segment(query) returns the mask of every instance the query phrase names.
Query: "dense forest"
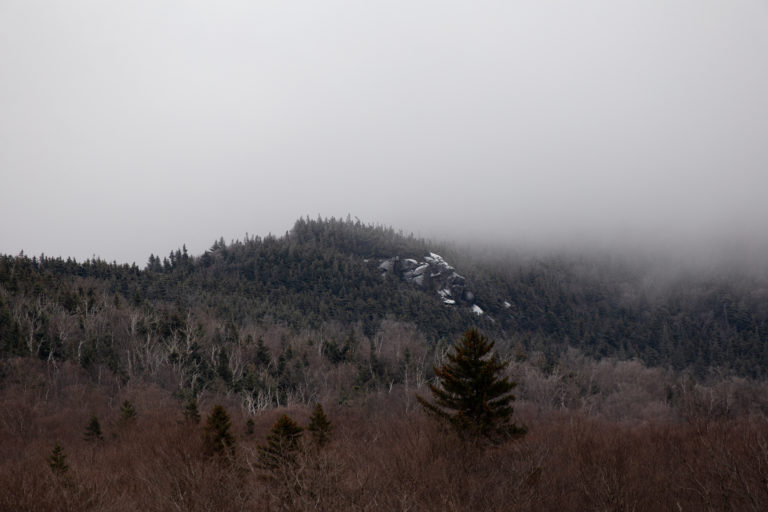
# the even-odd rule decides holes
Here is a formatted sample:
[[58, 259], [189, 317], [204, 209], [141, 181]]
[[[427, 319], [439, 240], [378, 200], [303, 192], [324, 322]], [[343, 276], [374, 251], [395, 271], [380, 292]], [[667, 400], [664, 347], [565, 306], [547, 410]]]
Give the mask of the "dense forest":
[[[474, 510], [560, 510], [763, 510], [768, 503], [768, 427], [768, 383], [768, 282], [762, 277], [733, 271], [727, 274], [682, 273], [654, 283], [652, 268], [623, 261], [563, 255], [537, 258], [501, 255], [491, 258], [349, 219], [300, 219], [286, 235], [215, 241], [203, 255], [190, 255], [184, 247], [162, 258], [151, 254], [145, 266], [22, 255], [0, 256], [0, 508], [11, 510], [344, 510]], [[491, 337], [508, 376], [516, 382], [515, 420], [529, 429], [524, 439], [487, 449], [464, 443], [424, 416], [419, 403], [451, 345], [471, 326]], [[284, 414], [295, 420], [292, 463], [267, 467], [259, 462]], [[310, 412], [323, 403], [334, 429], [322, 450], [309, 441]], [[229, 456], [213, 458], [206, 444], [214, 418], [228, 431]], [[466, 467], [465, 478], [455, 481], [456, 467]]]
[[[145, 268], [93, 260], [79, 263], [70, 259], [20, 256], [0, 256], [0, 336], [3, 354], [106, 364], [124, 374], [132, 365], [123, 346], [134, 344], [125, 337], [153, 337], [165, 347], [175, 339], [189, 342], [191, 328], [200, 344], [223, 348], [246, 341], [241, 334], [256, 326], [283, 326], [293, 332], [320, 331], [330, 325], [349, 332], [351, 345], [373, 338], [388, 320], [414, 325], [431, 348], [452, 339], [473, 324], [508, 345], [544, 352], [552, 361], [569, 346], [595, 357], [637, 358], [649, 365], [691, 370], [700, 378], [712, 367], [741, 376], [765, 378], [768, 365], [768, 280], [734, 272], [729, 275], [682, 274], [660, 284], [647, 283], [649, 270], [625, 263], [564, 256], [535, 259], [499, 259], [489, 264], [462, 252], [384, 228], [349, 220], [301, 220], [285, 236], [249, 237], [228, 244], [219, 239], [201, 256], [190, 256], [184, 247], [163, 258], [151, 255]], [[419, 258], [438, 251], [461, 272], [483, 314], [474, 314], [468, 304], [446, 305], [433, 290], [399, 279], [383, 279], [380, 263], [388, 258]], [[343, 357], [344, 348], [326, 348], [331, 357]], [[130, 332], [117, 328], [121, 321], [131, 323]], [[330, 342], [340, 346], [346, 341], [337, 337]]]

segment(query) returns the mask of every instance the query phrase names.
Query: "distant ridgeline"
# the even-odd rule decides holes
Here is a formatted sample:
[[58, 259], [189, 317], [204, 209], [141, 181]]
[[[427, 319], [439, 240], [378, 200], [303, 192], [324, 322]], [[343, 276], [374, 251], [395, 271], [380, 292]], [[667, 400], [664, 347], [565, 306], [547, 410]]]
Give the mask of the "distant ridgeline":
[[385, 318], [414, 324], [430, 341], [453, 340], [472, 325], [507, 345], [554, 354], [570, 344], [593, 356], [638, 357], [648, 364], [695, 369], [700, 375], [710, 366], [727, 368], [743, 376], [768, 377], [768, 286], [746, 278], [682, 277], [658, 290], [644, 291], [642, 272], [627, 265], [598, 263], [563, 257], [490, 264], [479, 262], [470, 255], [397, 232], [390, 228], [331, 218], [314, 220], [300, 219], [285, 236], [250, 237], [227, 244], [222, 238], [201, 256], [189, 256], [185, 247], [162, 259], [153, 255], [144, 269], [95, 260], [79, 263], [70, 259], [18, 256], [0, 256], [0, 345], [2, 357], [30, 355], [47, 359], [101, 360], [118, 367], [113, 351], [92, 349], [60, 326], [61, 318], [74, 318], [84, 332], [97, 315], [106, 326], [100, 335], [109, 337], [108, 329], [125, 329], [126, 315], [107, 314], [97, 306], [107, 297], [117, 308], [151, 311], [160, 337], [170, 336], [189, 312], [208, 315], [237, 328], [246, 324], [283, 325], [295, 330], [316, 329], [329, 322], [357, 328], [366, 336], [372, 336]]

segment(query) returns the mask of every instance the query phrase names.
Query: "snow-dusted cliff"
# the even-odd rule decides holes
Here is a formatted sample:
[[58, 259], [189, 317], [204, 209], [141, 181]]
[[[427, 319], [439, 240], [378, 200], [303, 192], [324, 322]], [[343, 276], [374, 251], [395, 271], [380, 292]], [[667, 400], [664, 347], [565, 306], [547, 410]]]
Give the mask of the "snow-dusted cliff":
[[483, 310], [474, 303], [475, 295], [466, 288], [466, 281], [441, 255], [431, 252], [420, 260], [409, 258], [401, 258], [397, 256], [381, 261], [378, 267], [384, 277], [393, 277], [401, 279], [414, 285], [429, 290], [434, 290], [446, 306], [453, 306], [458, 305], [468, 307], [477, 315], [483, 315]]

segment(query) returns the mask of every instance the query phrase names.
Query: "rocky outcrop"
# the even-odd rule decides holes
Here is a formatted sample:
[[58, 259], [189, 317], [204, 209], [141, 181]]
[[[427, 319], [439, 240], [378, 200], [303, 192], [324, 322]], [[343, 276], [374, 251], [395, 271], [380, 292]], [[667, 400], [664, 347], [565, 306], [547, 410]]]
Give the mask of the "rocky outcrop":
[[401, 258], [397, 256], [381, 261], [378, 267], [383, 277], [398, 278], [419, 287], [429, 290], [434, 290], [446, 306], [462, 305], [470, 307], [475, 314], [482, 314], [482, 310], [473, 303], [474, 295], [471, 291], [467, 290], [465, 278], [456, 272], [453, 266], [447, 263], [440, 255], [431, 252], [420, 260], [409, 258]]

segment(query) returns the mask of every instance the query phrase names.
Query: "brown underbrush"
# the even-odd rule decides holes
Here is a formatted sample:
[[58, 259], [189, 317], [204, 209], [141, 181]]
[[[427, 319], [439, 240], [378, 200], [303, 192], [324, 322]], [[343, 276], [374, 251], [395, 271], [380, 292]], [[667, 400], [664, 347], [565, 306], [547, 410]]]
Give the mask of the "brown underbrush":
[[[49, 386], [42, 377], [10, 380], [0, 392], [0, 511], [239, 511], [243, 510], [478, 511], [673, 511], [768, 510], [768, 423], [762, 415], [687, 415], [677, 418], [619, 421], [578, 409], [558, 410], [526, 402], [518, 402], [515, 420], [529, 427], [525, 438], [497, 446], [465, 444], [394, 394], [372, 395], [351, 404], [323, 403], [334, 428], [330, 444], [318, 449], [305, 440], [297, 457], [267, 471], [259, 463], [259, 448], [279, 414], [286, 414], [305, 426], [312, 408], [301, 406], [268, 410], [249, 416], [236, 399], [210, 393], [200, 399], [201, 424], [184, 419], [182, 400], [153, 385], [95, 386], [74, 378]], [[206, 414], [219, 402], [229, 411], [236, 443], [233, 455], [206, 456], [201, 441]], [[83, 431], [93, 414], [102, 422], [103, 440], [85, 440]], [[53, 472], [48, 461], [56, 442], [64, 448], [66, 469]], [[137, 417], [129, 422], [120, 420], [120, 405], [126, 399], [135, 405]]]

